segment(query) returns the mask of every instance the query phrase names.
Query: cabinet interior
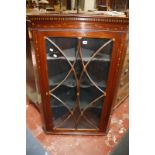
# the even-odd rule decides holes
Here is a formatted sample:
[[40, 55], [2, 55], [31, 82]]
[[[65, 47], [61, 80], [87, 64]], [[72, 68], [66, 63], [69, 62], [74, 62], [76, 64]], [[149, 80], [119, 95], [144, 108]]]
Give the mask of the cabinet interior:
[[49, 91], [51, 98], [51, 109], [52, 117], [51, 119], [53, 123], [54, 129], [60, 128], [77, 130], [84, 129], [99, 129], [99, 123], [106, 94], [106, 91], [108, 76], [111, 60], [113, 44], [113, 39], [109, 38], [80, 38], [58, 37], [45, 37], [46, 55], [47, 66], [48, 72], [48, 77]]

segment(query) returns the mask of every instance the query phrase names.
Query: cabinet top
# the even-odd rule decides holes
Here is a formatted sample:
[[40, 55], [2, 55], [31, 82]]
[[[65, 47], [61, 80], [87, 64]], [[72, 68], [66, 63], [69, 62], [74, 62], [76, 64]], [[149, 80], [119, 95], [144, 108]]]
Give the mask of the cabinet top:
[[37, 22], [46, 21], [74, 21], [95, 22], [113, 23], [123, 24], [127, 24], [127, 26], [129, 22], [129, 18], [125, 16], [118, 15], [112, 16], [108, 15], [105, 11], [101, 13], [95, 13], [97, 14], [91, 13], [83, 14], [65, 13], [60, 14], [56, 13], [47, 13], [31, 12], [27, 13], [27, 19], [31, 21]]

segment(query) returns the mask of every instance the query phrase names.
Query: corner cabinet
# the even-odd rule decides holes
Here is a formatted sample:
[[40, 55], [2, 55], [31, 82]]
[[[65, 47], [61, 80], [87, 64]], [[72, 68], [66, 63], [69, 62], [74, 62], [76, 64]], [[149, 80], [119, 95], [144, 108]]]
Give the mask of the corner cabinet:
[[128, 18], [81, 15], [58, 15], [50, 14], [38, 15], [30, 14], [26, 16], [29, 24], [28, 28], [32, 36], [33, 45], [35, 50], [36, 65], [35, 74], [36, 82], [36, 86], [38, 89], [38, 102], [40, 109], [44, 129], [46, 133], [53, 134], [69, 134], [96, 135], [105, 134], [108, 128], [108, 124], [114, 96], [117, 84], [120, 74], [119, 72], [122, 66], [125, 53], [128, 43]]

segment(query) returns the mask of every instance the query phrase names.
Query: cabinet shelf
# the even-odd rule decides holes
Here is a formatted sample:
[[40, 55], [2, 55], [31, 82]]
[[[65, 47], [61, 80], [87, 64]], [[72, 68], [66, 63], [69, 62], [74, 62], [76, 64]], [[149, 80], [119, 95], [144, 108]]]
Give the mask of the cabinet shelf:
[[[54, 108], [65, 107], [64, 105], [51, 105], [51, 108]], [[90, 108], [99, 109], [103, 107], [101, 106], [99, 106], [97, 107], [93, 105], [88, 108]], [[82, 108], [81, 110], [83, 110]], [[74, 102], [74, 104], [75, 104], [75, 103]], [[72, 109], [71, 108], [71, 110], [72, 110]]]
[[[47, 60], [55, 60], [59, 59], [62, 60], [66, 60], [66, 58], [70, 61], [75, 61], [75, 59], [77, 60], [81, 60], [81, 58], [79, 57], [76, 58], [76, 55], [74, 49], [69, 49], [67, 50], [63, 50], [63, 52], [65, 56], [65, 57], [57, 51], [55, 52], [51, 52], [47, 53]], [[90, 61], [110, 61], [110, 55], [103, 53], [99, 53]], [[89, 50], [87, 49], [83, 49], [82, 47], [82, 53], [81, 51], [82, 56], [82, 60], [85, 61], [89, 61], [94, 52], [94, 51]]]
[[[57, 75], [49, 79], [49, 86], [52, 87], [56, 86], [62, 81], [61, 76], [62, 75]], [[61, 84], [65, 86], [70, 87], [72, 88], [77, 86], [76, 80], [74, 78], [70, 78], [66, 80]], [[93, 83], [90, 82], [86, 79], [82, 79], [80, 85], [81, 88], [86, 88], [94, 86]], [[106, 88], [106, 82], [104, 81], [94, 81], [95, 83], [98, 87], [102, 87]]]

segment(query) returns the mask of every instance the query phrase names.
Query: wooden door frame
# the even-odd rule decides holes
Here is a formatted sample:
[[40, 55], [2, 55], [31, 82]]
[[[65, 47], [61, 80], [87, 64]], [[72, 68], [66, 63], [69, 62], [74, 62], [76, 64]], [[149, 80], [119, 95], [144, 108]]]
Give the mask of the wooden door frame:
[[[48, 133], [57, 134], [70, 134], [74, 132], [76, 134], [102, 134], [106, 132], [106, 129], [109, 121], [110, 113], [112, 105], [112, 101], [114, 92], [114, 90], [116, 83], [118, 67], [119, 67], [118, 63], [118, 59], [120, 56], [120, 43], [122, 42], [121, 38], [117, 32], [112, 32], [108, 31], [108, 32], [103, 31], [97, 32], [94, 31], [82, 33], [80, 29], [79, 30], [75, 30], [72, 32], [68, 31], [70, 30], [65, 29], [65, 31], [58, 30], [58, 31], [54, 30], [50, 31], [42, 31], [44, 30], [34, 32], [37, 38], [40, 38], [37, 40], [39, 47], [36, 53], [38, 55], [39, 59], [39, 66], [37, 65], [39, 70], [39, 74], [40, 80], [39, 78], [41, 89], [41, 94], [42, 98], [41, 111], [43, 123], [44, 130]], [[48, 80], [47, 68], [46, 55], [44, 40], [45, 35], [46, 36], [65, 37], [76, 37], [79, 35], [83, 37], [98, 38], [114, 38], [115, 40], [113, 47], [111, 62], [110, 66], [106, 93], [107, 91], [107, 95], [105, 99], [104, 107], [102, 108], [102, 112], [101, 119], [99, 125], [100, 130], [99, 131], [95, 130], [79, 130], [81, 131], [73, 130], [53, 130], [52, 117], [52, 113], [50, 107], [50, 97], [48, 93], [49, 89]]]

